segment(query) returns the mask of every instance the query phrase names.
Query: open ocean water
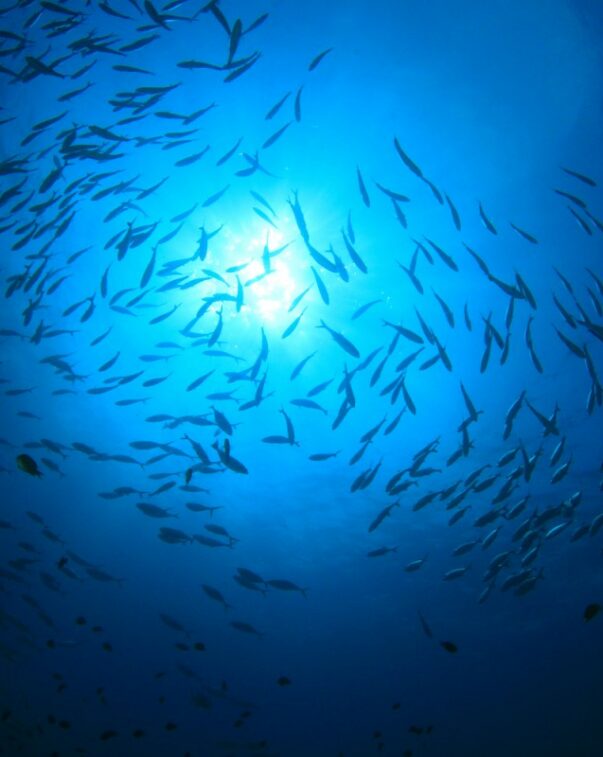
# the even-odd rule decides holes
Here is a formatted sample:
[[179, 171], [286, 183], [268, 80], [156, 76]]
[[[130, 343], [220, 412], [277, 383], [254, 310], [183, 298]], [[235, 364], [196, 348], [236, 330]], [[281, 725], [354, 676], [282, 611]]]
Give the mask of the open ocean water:
[[7, 755], [262, 757], [597, 757], [603, 753], [603, 147], [603, 6], [595, 0], [388, 1], [198, 0], [2, 0], [0, 11], [0, 346], [0, 754]]

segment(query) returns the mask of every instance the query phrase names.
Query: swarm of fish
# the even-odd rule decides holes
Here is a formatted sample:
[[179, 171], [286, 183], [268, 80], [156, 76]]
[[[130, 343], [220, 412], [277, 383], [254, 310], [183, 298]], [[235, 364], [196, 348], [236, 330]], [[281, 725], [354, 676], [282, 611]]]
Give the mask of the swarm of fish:
[[[437, 558], [427, 543], [410, 553], [400, 524], [429, 512], [439, 527], [465, 529], [438, 580], [471, 582], [478, 604], [502, 594], [525, 597], [547, 580], [546, 565], [560, 539], [568, 545], [595, 538], [603, 526], [603, 508], [592, 503], [591, 480], [577, 488], [572, 473], [583, 466], [566, 397], [549, 404], [538, 383], [554, 350], [581, 377], [575, 389], [585, 395], [584, 415], [592, 416], [603, 407], [600, 373], [603, 336], [603, 274], [589, 267], [564, 273], [555, 268], [556, 288], [549, 294], [491, 253], [498, 241], [539, 247], [539, 232], [487, 214], [481, 201], [464, 216], [453, 200], [407, 152], [399, 135], [381, 147], [397, 179], [393, 187], [350, 160], [350, 207], [326, 233], [306, 192], [281, 181], [282, 152], [304, 127], [303, 109], [316, 101], [320, 71], [337, 62], [337, 50], [310, 51], [303, 79], [265, 105], [256, 139], [244, 134], [227, 144], [204, 137], [216, 126], [221, 103], [201, 99], [200, 91], [242, 86], [260, 71], [267, 54], [254, 45], [270, 14], [231, 18], [219, 2], [142, 2], [85, 4], [22, 0], [0, 14], [0, 73], [6, 86], [27, 96], [37, 80], [47, 89], [49, 111], [33, 124], [9, 106], [0, 120], [4, 147], [0, 168], [0, 225], [8, 252], [3, 263], [4, 293], [15, 314], [0, 329], [5, 349], [25, 350], [39, 372], [34, 387], [4, 379], [6, 397], [31, 430], [26, 440], [2, 440], [11, 460], [3, 471], [21, 470], [42, 490], [50, 474], [69, 476], [72, 459], [103, 464], [108, 483], [98, 495], [107, 506], [125, 500], [168, 552], [234, 554], [243, 538], [228, 522], [230, 504], [216, 497], [215, 475], [254, 478], [254, 462], [263, 454], [327, 465], [346, 481], [341, 491], [361, 504], [368, 534], [359, 554], [368, 572], [383, 557], [398, 574], [424, 572]], [[81, 582], [121, 586], [129, 580], [75, 552], [39, 514], [28, 511], [32, 527], [61, 554], [56, 560], [36, 543], [22, 540], [0, 574], [43, 625], [33, 631], [12, 613], [3, 612], [0, 621], [14, 636], [0, 651], [11, 662], [25, 654], [95, 643], [102, 654], [114, 652], [103, 628], [78, 615], [73, 636], [46, 611], [35, 586], [61, 598]], [[264, 577], [254, 567], [240, 567], [219, 586], [199, 581], [194, 603], [221, 606], [232, 643], [266, 644], [272, 631], [237, 614], [238, 589], [269, 603], [279, 594], [313, 599], [302, 578]], [[45, 438], [41, 417], [26, 409], [35, 396], [55, 405], [72, 395], [93, 413], [108, 412], [131, 433], [126, 450], [106, 450], [88, 427], [85, 441]], [[603, 232], [596, 181], [579, 170], [561, 168], [553, 192], [584, 241]], [[428, 375], [458, 409], [458, 424], [401, 456], [392, 452], [405, 427], [430, 414], [419, 398]], [[367, 228], [375, 216], [388, 218], [403, 236], [391, 272], [391, 292], [364, 302], [355, 294], [377, 263]], [[192, 705], [207, 710], [223, 699], [241, 711], [233, 727], [244, 728], [255, 706], [180, 661], [173, 668], [193, 686]], [[507, 396], [504, 417], [471, 399], [483, 376], [514, 360], [523, 365], [524, 386]], [[178, 58], [153, 71], [138, 64], [150, 50], [158, 61], [170, 37], [185, 36], [188, 27], [219, 36], [222, 54], [203, 60], [183, 43]], [[295, 290], [276, 324], [263, 320], [257, 293], [267, 281], [278, 280], [282, 260], [296, 267]], [[228, 201], [242, 197], [262, 243], [248, 254], [234, 254]], [[206, 651], [198, 633], [158, 607], [158, 616], [179, 655]], [[448, 241], [418, 232], [413, 209], [425, 202], [451, 226]], [[458, 302], [461, 277], [487, 292], [491, 311], [476, 313], [470, 299]], [[156, 400], [163, 405], [145, 417], [150, 438], [142, 438], [128, 413]], [[127, 734], [109, 727], [94, 738], [102, 742], [142, 738], [145, 732], [134, 723]], [[461, 238], [478, 221], [488, 234], [479, 252]], [[98, 221], [81, 249], [79, 215]], [[478, 343], [481, 359], [468, 364], [458, 344]], [[198, 193], [180, 206], [179, 182], [196, 184]], [[43, 728], [69, 730], [71, 721], [51, 715]], [[121, 337], [136, 328], [139, 355], [127, 349]], [[190, 414], [177, 414], [174, 395], [190, 397]], [[355, 303], [349, 318], [333, 307], [336, 297]], [[282, 385], [272, 377], [283, 359], [292, 363]], [[131, 471], [133, 486], [113, 482], [117, 469]], [[184, 512], [198, 518], [194, 532], [178, 525]], [[203, 176], [210, 160], [220, 183], [210, 186]], [[267, 755], [268, 741], [249, 741], [245, 747]], [[275, 670], [271, 680], [286, 688], [293, 680]], [[602, 609], [588, 604], [583, 619], [590, 622]], [[7, 732], [14, 746], [25, 738], [17, 727]], [[442, 639], [438, 646], [453, 655], [458, 643]], [[356, 441], [352, 416], [367, 425]], [[251, 318], [244, 343], [235, 329]], [[424, 635], [434, 638], [426, 618], [418, 614]], [[162, 725], [166, 733], [178, 730], [176, 717]], [[157, 176], [153, 164], [158, 153], [166, 170]], [[270, 422], [258, 424], [260, 405]], [[255, 436], [250, 447], [239, 427]], [[16, 530], [11, 521], [1, 521], [2, 530]], [[74, 335], [85, 350], [71, 350]], [[309, 371], [320, 381], [303, 384]], [[391, 301], [402, 293], [406, 307]]]

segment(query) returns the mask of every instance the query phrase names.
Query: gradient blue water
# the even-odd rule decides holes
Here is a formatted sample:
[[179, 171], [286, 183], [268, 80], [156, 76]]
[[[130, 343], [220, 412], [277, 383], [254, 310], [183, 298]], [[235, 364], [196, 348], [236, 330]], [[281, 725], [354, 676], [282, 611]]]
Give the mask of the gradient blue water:
[[[0, 28], [26, 36], [27, 48], [3, 57], [2, 92], [1, 160], [27, 157], [27, 174], [2, 175], [2, 193], [26, 176], [22, 194], [1, 206], [3, 251], [0, 266], [5, 292], [13, 276], [35, 270], [50, 232], [14, 251], [18, 228], [35, 217], [28, 208], [83, 176], [117, 170], [92, 192], [74, 194], [76, 214], [67, 232], [50, 246], [48, 269], [63, 269], [44, 285], [40, 308], [25, 327], [22, 313], [37, 287], [3, 298], [0, 327], [23, 335], [2, 337], [1, 390], [32, 389], [21, 395], [2, 394], [1, 519], [13, 526], [0, 529], [2, 567], [12, 573], [0, 579], [1, 746], [6, 754], [173, 755], [393, 755], [594, 757], [601, 753], [601, 616], [584, 623], [585, 605], [603, 600], [601, 532], [571, 543], [570, 534], [601, 513], [601, 407], [586, 412], [591, 383], [586, 366], [560, 343], [553, 325], [589, 351], [600, 373], [602, 343], [583, 326], [571, 332], [552, 302], [553, 292], [571, 313], [581, 317], [553, 268], [565, 274], [593, 324], [602, 324], [586, 288], [597, 290], [589, 269], [603, 279], [601, 231], [585, 234], [554, 187], [579, 196], [594, 216], [603, 217], [602, 193], [561, 171], [562, 166], [601, 180], [602, 10], [593, 1], [411, 3], [220, 2], [230, 25], [269, 13], [266, 22], [240, 39], [239, 58], [261, 50], [259, 62], [233, 82], [223, 83], [225, 72], [177, 68], [186, 59], [225, 61], [229, 38], [210, 12], [148, 32], [145, 5], [114, 1], [111, 6], [132, 19], [116, 19], [95, 4], [65, 3], [82, 14], [75, 29], [48, 40], [43, 25], [64, 17], [39, 1], [4, 6]], [[522, 480], [507, 505], [530, 493], [527, 511], [502, 527], [492, 547], [454, 558], [452, 549], [491, 530], [473, 526], [502, 484], [468, 496], [469, 512], [453, 527], [439, 498], [417, 513], [411, 509], [420, 495], [450, 486], [522, 442], [531, 455], [542, 445], [543, 455], [529, 484]], [[208, 256], [181, 269], [193, 279], [208, 269], [225, 277], [233, 294], [237, 281], [225, 269], [255, 259], [240, 280], [258, 275], [267, 232], [272, 249], [290, 242], [265, 281], [246, 287], [243, 308], [225, 301], [219, 347], [242, 360], [207, 355], [181, 332], [209, 295], [226, 290], [216, 279], [160, 293], [162, 265], [195, 254], [200, 227], [222, 230], [210, 241]], [[487, 565], [497, 552], [518, 547], [511, 537], [529, 513], [557, 505], [578, 490], [583, 498], [565, 532], [543, 543], [533, 567], [545, 575], [524, 598], [498, 586], [520, 563], [516, 553], [486, 602], [479, 604]], [[364, 433], [405, 406], [379, 393], [397, 376], [395, 365], [418, 347], [401, 337], [376, 386], [369, 381], [393, 337], [383, 318], [420, 332], [415, 306], [445, 346], [454, 371], [439, 364], [421, 372], [418, 364], [434, 353], [429, 344], [407, 373], [406, 386], [416, 406], [387, 437], [380, 432], [356, 466], [348, 465]], [[131, 441], [152, 440], [192, 454], [186, 432], [216, 458], [211, 445], [225, 438], [218, 428], [146, 422], [154, 414], [213, 416], [212, 403], [235, 425], [231, 452], [250, 472], [192, 476], [209, 494], [181, 491], [191, 458], [173, 457], [145, 466], [155, 453], [130, 448]], [[487, 371], [480, 373], [486, 316], [503, 335], [508, 298], [484, 277], [462, 243], [479, 252], [495, 275], [510, 284], [518, 271], [533, 292], [539, 307], [516, 301], [508, 362], [503, 367], [495, 345]], [[38, 191], [60, 153], [61, 131], [79, 125], [78, 140], [111, 147], [84, 127], [98, 125], [130, 138], [116, 146], [122, 157], [106, 163], [72, 160], [49, 192]], [[130, 55], [76, 55], [57, 66], [66, 79], [45, 75], [19, 82], [28, 54], [50, 62], [89, 32], [112, 35], [115, 49], [151, 32], [159, 39]], [[549, 456], [556, 444], [524, 405], [508, 441], [502, 440], [505, 413], [523, 389], [534, 406], [549, 416], [557, 403], [570, 473], [552, 486]], [[400, 506], [372, 533], [367, 528], [382, 508], [393, 502], [385, 483], [436, 436], [441, 445], [425, 464], [443, 469], [400, 496]], [[265, 402], [249, 411], [205, 395], [230, 389], [242, 403], [253, 398], [255, 383], [229, 383], [225, 373], [250, 367], [260, 352], [262, 327], [269, 344]], [[337, 430], [331, 428], [343, 398], [336, 388], [358, 362], [317, 327], [321, 319], [350, 339], [364, 357], [383, 347], [370, 366], [353, 377], [356, 406]], [[133, 298], [157, 240], [176, 226], [168, 220], [198, 203], [177, 236], [159, 249], [150, 293], [127, 316], [109, 308], [118, 290], [132, 288], [119, 305]], [[130, 111], [114, 112], [108, 101], [139, 86], [180, 84], [135, 123], [118, 125]], [[287, 203], [297, 191], [313, 244], [323, 254], [331, 243], [348, 268], [349, 283], [312, 262]], [[233, 549], [167, 544], [157, 538], [163, 524], [208, 537], [207, 523], [221, 524], [238, 539]], [[112, 500], [97, 496], [123, 485], [149, 491], [173, 479], [175, 488], [142, 500], [170, 509], [179, 518], [159, 522], [140, 513], [135, 495]], [[308, 596], [270, 589], [266, 597], [239, 587], [232, 578], [239, 566], [308, 588]], [[420, 296], [401, 269], [426, 236], [455, 259], [459, 272], [419, 255]], [[115, 248], [104, 245], [130, 223], [160, 223], [150, 239], [118, 262]], [[394, 136], [433, 183], [454, 201], [463, 223], [457, 232], [448, 209], [403, 165], [394, 148]], [[483, 414], [468, 430], [475, 448], [453, 466], [445, 462], [461, 442], [457, 427], [466, 415], [460, 381]], [[96, 582], [70, 558], [71, 579], [56, 566], [69, 549], [123, 582]], [[93, 192], [127, 179], [140, 191], [166, 177], [165, 185], [141, 202], [133, 192], [92, 200]], [[341, 239], [349, 212], [367, 275], [354, 268]], [[405, 231], [375, 181], [410, 197]], [[292, 299], [313, 282], [312, 263], [331, 294], [327, 307], [314, 286], [294, 313], [287, 312]], [[328, 414], [289, 404], [319, 383], [335, 379], [317, 398]], [[142, 465], [93, 460], [70, 446], [82, 442], [107, 455], [130, 454]], [[264, 436], [286, 433], [281, 407], [292, 417], [299, 446], [263, 444]], [[88, 393], [108, 378], [144, 370], [144, 376], [107, 394]], [[162, 110], [186, 114], [213, 103], [217, 106], [189, 126], [153, 115]], [[19, 146], [34, 124], [67, 110], [65, 118], [27, 146]], [[70, 384], [42, 359], [60, 354], [84, 380]], [[256, 215], [250, 189], [268, 199], [275, 212], [276, 230]], [[30, 338], [39, 323], [77, 331], [34, 344]], [[191, 143], [165, 151], [166, 133], [196, 127]], [[33, 479], [15, 466], [21, 452], [34, 456], [45, 475]], [[356, 476], [382, 461], [377, 478], [365, 491], [349, 491]], [[82, 309], [63, 317], [68, 306], [95, 293], [95, 313], [81, 324]], [[256, 150], [270, 175], [236, 176]], [[18, 571], [9, 562], [28, 556], [18, 542], [33, 543], [39, 563]], [[523, 337], [529, 316], [542, 375], [532, 365]], [[26, 512], [38, 513], [65, 544], [50, 542]], [[232, 606], [228, 611], [204, 594], [201, 584], [217, 587]], [[158, 613], [167, 613], [192, 632], [189, 638], [163, 625]], [[215, 306], [194, 326], [209, 335], [218, 323]], [[185, 509], [191, 500], [222, 508], [211, 517]], [[450, 329], [431, 288], [454, 310], [456, 326]], [[261, 639], [233, 629], [231, 620], [248, 622], [265, 635]], [[21, 596], [32, 596], [55, 624], [49, 628]], [[459, 581], [444, 582], [443, 573], [462, 564], [472, 566]], [[372, 200], [367, 209], [358, 191], [356, 168], [361, 170]], [[65, 104], [56, 98], [88, 81], [94, 86]], [[186, 1], [171, 12], [191, 18], [203, 4]], [[173, 163], [208, 146], [207, 155], [187, 168]], [[288, 90], [293, 93], [271, 122], [264, 115]], [[116, 63], [148, 68], [154, 75], [115, 72]], [[499, 232], [494, 237], [479, 220], [479, 201]], [[60, 595], [42, 585], [40, 570], [60, 581]], [[105, 216], [127, 198], [136, 204], [108, 222]], [[290, 128], [267, 150], [260, 145], [290, 120]], [[65, 445], [65, 459], [43, 447], [43, 438]], [[376, 298], [382, 302], [352, 322], [355, 308]], [[305, 305], [306, 312], [290, 338], [280, 336]], [[175, 643], [203, 641], [206, 651], [180, 651]], [[95, 67], [74, 82], [67, 77], [96, 57]], [[10, 209], [32, 189], [37, 195], [17, 214]], [[340, 451], [335, 459], [310, 463], [309, 454]], [[289, 380], [295, 364], [315, 352], [298, 378]], [[518, 236], [510, 222], [536, 236], [537, 246]], [[407, 574], [405, 564], [428, 555], [420, 571]], [[331, 46], [334, 50], [310, 73], [308, 63]], [[215, 163], [241, 138], [241, 146], [228, 163]], [[212, 376], [194, 392], [185, 387], [212, 369]], [[373, 559], [366, 553], [386, 545], [398, 551]], [[301, 121], [294, 120], [293, 101], [301, 85]], [[201, 203], [228, 185], [222, 199], [204, 209]], [[148, 321], [177, 305], [176, 313], [154, 326]], [[435, 638], [424, 635], [416, 611], [425, 616]], [[107, 373], [97, 370], [119, 350], [119, 360]], [[100, 280], [109, 265], [108, 296], [101, 297]], [[50, 296], [46, 289], [66, 272], [70, 277]], [[146, 363], [139, 356], [164, 353], [170, 360]], [[141, 382], [170, 374], [165, 382], [147, 389]], [[44, 466], [42, 456], [59, 464], [63, 477]], [[95, 348], [89, 343], [111, 326], [109, 337]], [[438, 642], [454, 641], [459, 652], [449, 655]], [[71, 264], [68, 256], [89, 244], [91, 249]], [[462, 320], [466, 303], [473, 323], [470, 333]], [[431, 733], [412, 734], [410, 726], [433, 726]], [[141, 398], [146, 402], [122, 407], [115, 401]], [[23, 25], [39, 9], [42, 16], [25, 31]], [[157, 348], [161, 341], [177, 342], [183, 349]], [[194, 706], [193, 695], [204, 694], [206, 707]], [[37, 220], [51, 222], [57, 205]]]

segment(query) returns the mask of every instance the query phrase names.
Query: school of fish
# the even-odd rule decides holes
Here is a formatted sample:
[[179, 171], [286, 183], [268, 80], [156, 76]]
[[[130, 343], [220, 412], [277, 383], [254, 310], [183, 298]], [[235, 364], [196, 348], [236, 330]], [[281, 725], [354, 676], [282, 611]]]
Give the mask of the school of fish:
[[[472, 209], [456, 203], [405, 146], [403, 127], [378, 149], [390, 162], [389, 178], [373, 177], [357, 154], [348, 157], [349, 205], [340, 217], [323, 220], [317, 201], [286, 168], [285, 158], [320, 94], [321, 72], [337, 63], [338, 48], [312, 49], [288, 91], [261, 92], [259, 117], [237, 113], [231, 89], [248, 87], [267, 54], [261, 44], [271, 16], [241, 4], [239, 18], [226, 0], [153, 2], [15, 0], [0, 11], [0, 74], [5, 97], [0, 108], [0, 218], [4, 304], [0, 324], [3, 407], [2, 486], [23, 504], [20, 511], [2, 506], [0, 588], [10, 609], [0, 609], [0, 655], [10, 671], [28, 657], [65, 650], [110, 657], [115, 641], [89, 609], [66, 623], [45, 607], [68, 601], [73, 587], [84, 582], [93, 608], [96, 589], [126, 591], [129, 577], [63, 539], [56, 504], [43, 501], [50, 478], [68, 488], [75, 466], [90, 470], [89, 507], [127, 506], [162, 545], [158, 559], [204, 562], [206, 554], [238, 553], [254, 540], [228, 523], [237, 508], [260, 508], [271, 483], [266, 468], [287, 466], [318, 488], [327, 478], [341, 493], [350, 522], [362, 519], [362, 570], [386, 560], [399, 576], [425, 571], [438, 553], [447, 566], [437, 580], [464, 583], [479, 605], [538, 593], [561, 540], [576, 550], [602, 544], [603, 445], [593, 450], [599, 468], [581, 459], [581, 424], [602, 417], [603, 266], [555, 267], [536, 227], [492, 215], [479, 200]], [[208, 712], [225, 700], [237, 711], [233, 729], [202, 754], [280, 754], [265, 724], [265, 738], [238, 739], [262, 708], [199, 672], [199, 658], [212, 652], [206, 638], [167, 611], [171, 597], [153, 593], [156, 619], [177, 651], [172, 666], [195, 707]], [[200, 567], [196, 603], [222, 606], [220, 632], [233, 644], [270, 644], [271, 630], [237, 607], [241, 595], [261, 603], [280, 593], [310, 606], [317, 588], [292, 569], [267, 571], [243, 559], [233, 575], [226, 566], [221, 584], [207, 583]], [[112, 727], [69, 742], [72, 720], [54, 701], [46, 722], [24, 725], [8, 702], [3, 702], [1, 754], [16, 751], [59, 742], [86, 753], [129, 754], [129, 743], [152, 739], [151, 726]], [[572, 223], [577, 243], [600, 246], [603, 206], [597, 180], [577, 166], [557, 169], [558, 223]], [[413, 610], [417, 629], [439, 652], [462, 656], [462, 641], [432, 630], [427, 601]], [[551, 355], [572, 380], [573, 392], [548, 402]], [[522, 257], [535, 256], [556, 282], [552, 292], [522, 271]], [[429, 736], [433, 727], [406, 723], [399, 754], [416, 754], [413, 738]], [[392, 249], [382, 251], [370, 240], [372, 223], [387, 226]], [[278, 666], [269, 674], [272, 687], [295, 688], [295, 678]], [[420, 222], [431, 213], [449, 228], [443, 240]], [[388, 264], [389, 291], [371, 285], [371, 272]], [[177, 739], [178, 717], [173, 713], [153, 728]], [[577, 620], [594, 621], [603, 600], [594, 596]], [[430, 523], [409, 545], [403, 535], [410, 522]], [[433, 419], [438, 402], [450, 409], [454, 425]], [[232, 480], [246, 501], [224, 497], [224, 481]], [[224, 107], [234, 139], [214, 121]], [[100, 686], [90, 706], [105, 706], [109, 693]], [[116, 446], [108, 448], [103, 424], [115, 427]], [[477, 290], [490, 302], [488, 313], [474, 305]], [[378, 729], [367, 739], [383, 749], [384, 737]], [[518, 367], [507, 382], [498, 378], [510, 363]], [[498, 395], [486, 404], [488, 381]], [[59, 695], [68, 675], [56, 674]], [[580, 396], [580, 415], [567, 409]], [[252, 245], [245, 237], [245, 224], [254, 229]], [[158, 687], [167, 671], [153, 671]], [[209, 43], [190, 45], [190, 34]]]

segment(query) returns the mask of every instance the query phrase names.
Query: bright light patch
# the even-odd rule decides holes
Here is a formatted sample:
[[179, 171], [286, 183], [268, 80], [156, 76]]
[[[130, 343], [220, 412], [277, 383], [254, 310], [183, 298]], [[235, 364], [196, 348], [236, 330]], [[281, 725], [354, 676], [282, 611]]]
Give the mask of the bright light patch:
[[285, 244], [284, 237], [280, 231], [271, 229], [265, 238], [251, 234], [228, 235], [227, 254], [234, 265], [250, 260], [238, 274], [245, 290], [243, 311], [249, 316], [255, 316], [262, 322], [272, 324], [285, 315], [292, 301], [302, 287], [296, 279], [289, 255], [289, 248], [281, 249]]
[[248, 280], [258, 277], [255, 282], [248, 287], [248, 302], [253, 310], [257, 312], [261, 319], [270, 322], [275, 322], [280, 316], [286, 312], [292, 300], [296, 295], [298, 286], [287, 263], [273, 258], [270, 265], [270, 270], [266, 273], [261, 261], [254, 261], [246, 269]]

